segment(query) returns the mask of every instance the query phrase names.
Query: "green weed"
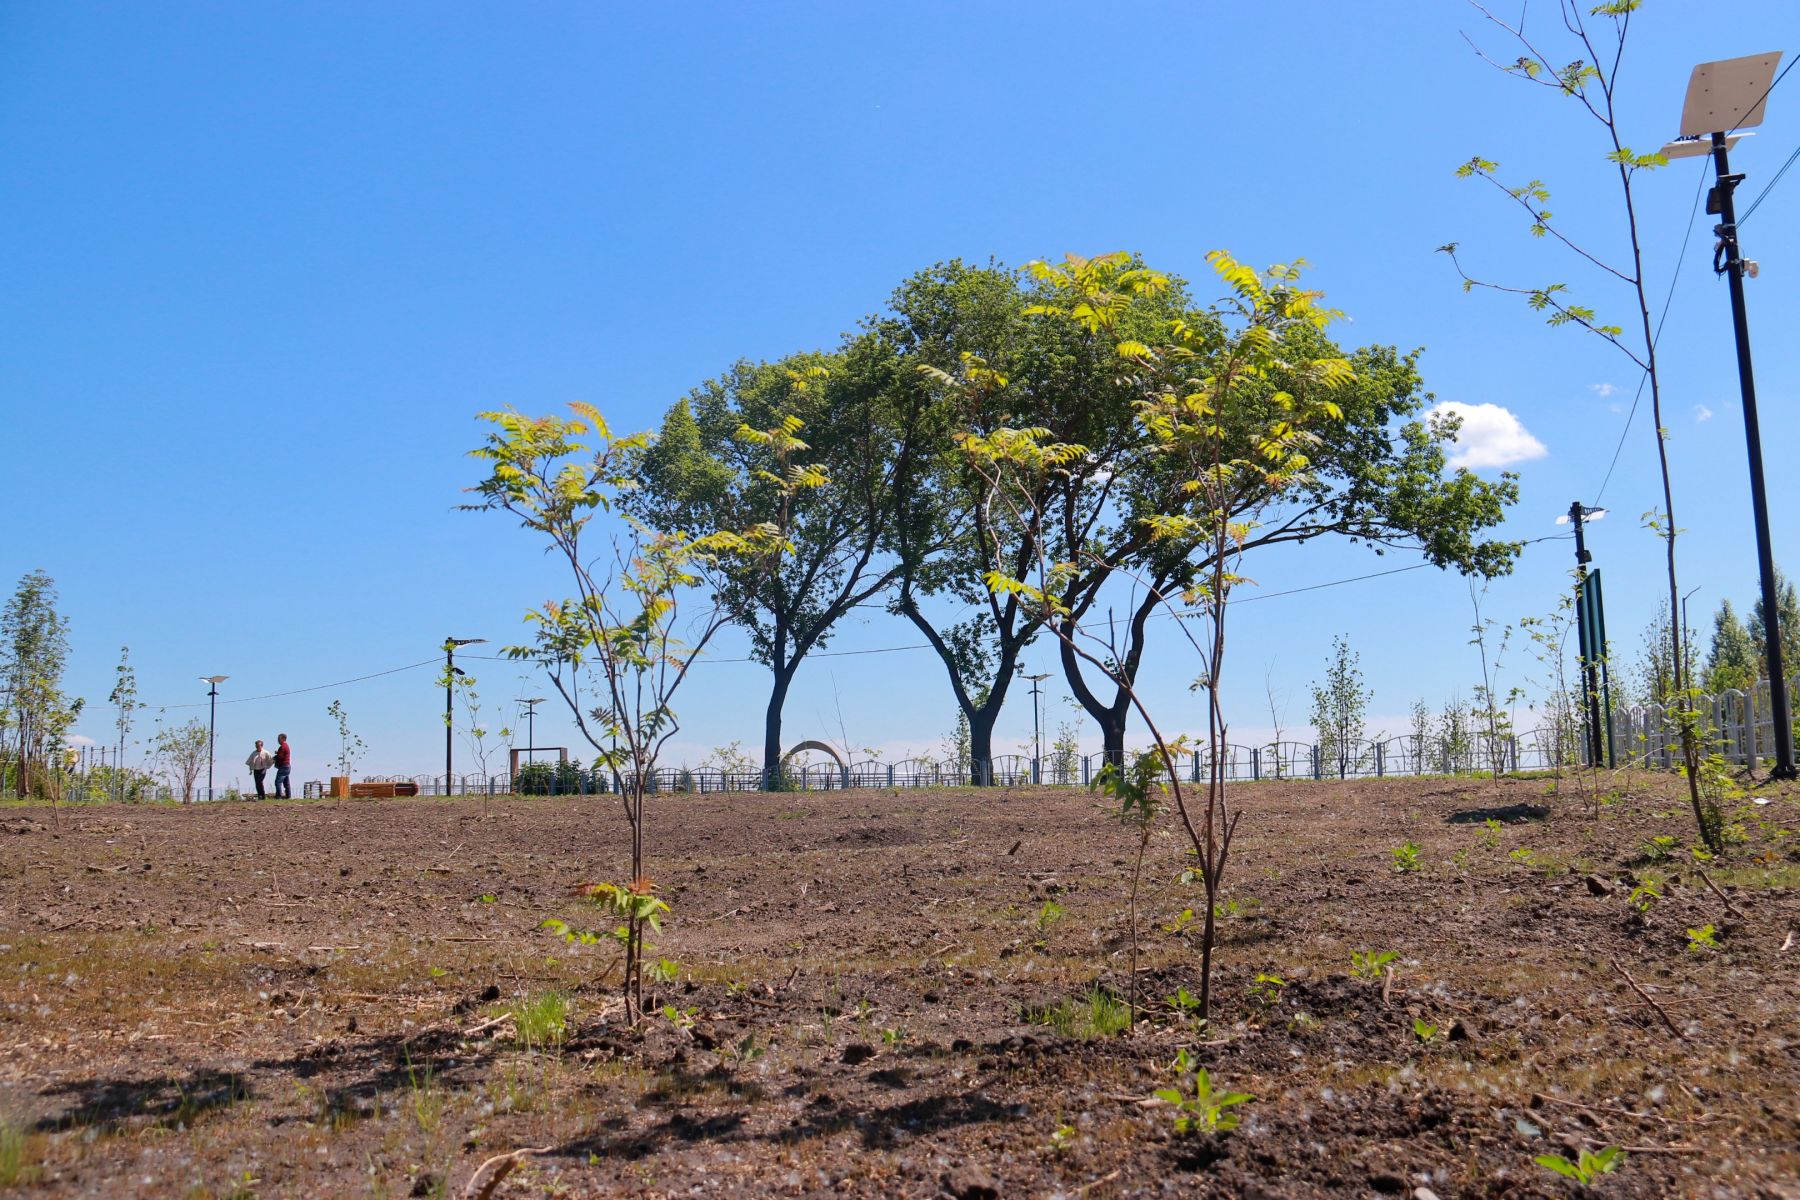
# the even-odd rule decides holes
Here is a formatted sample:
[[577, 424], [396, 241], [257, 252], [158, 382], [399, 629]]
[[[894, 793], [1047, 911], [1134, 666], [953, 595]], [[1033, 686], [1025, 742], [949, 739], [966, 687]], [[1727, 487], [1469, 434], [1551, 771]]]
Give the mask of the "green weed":
[[31, 1155], [27, 1135], [22, 1129], [8, 1121], [0, 1122], [0, 1187], [22, 1186], [35, 1182], [40, 1172], [40, 1166]]
[[558, 1046], [563, 1040], [572, 1006], [568, 994], [555, 990], [534, 993], [513, 1003], [507, 1010], [514, 1023], [516, 1044], [521, 1048], [530, 1051]]
[[1609, 1146], [1594, 1154], [1582, 1149], [1577, 1160], [1573, 1162], [1559, 1155], [1541, 1155], [1533, 1159], [1537, 1164], [1560, 1175], [1574, 1180], [1584, 1187], [1591, 1186], [1601, 1175], [1610, 1174], [1624, 1161], [1624, 1151], [1615, 1146]]
[[1226, 1132], [1238, 1126], [1240, 1117], [1230, 1109], [1254, 1099], [1250, 1094], [1217, 1092], [1213, 1089], [1207, 1069], [1196, 1066], [1190, 1052], [1184, 1048], [1179, 1053], [1176, 1063], [1177, 1074], [1185, 1075], [1192, 1070], [1194, 1078], [1192, 1095], [1184, 1094], [1179, 1087], [1159, 1089], [1154, 1094], [1174, 1106], [1177, 1113], [1175, 1129], [1178, 1134]]
[[1132, 1021], [1129, 1007], [1123, 999], [1097, 986], [1081, 997], [1072, 997], [1040, 1009], [1026, 1008], [1021, 1015], [1027, 1023], [1048, 1026], [1064, 1037], [1086, 1040], [1113, 1036], [1127, 1029]]

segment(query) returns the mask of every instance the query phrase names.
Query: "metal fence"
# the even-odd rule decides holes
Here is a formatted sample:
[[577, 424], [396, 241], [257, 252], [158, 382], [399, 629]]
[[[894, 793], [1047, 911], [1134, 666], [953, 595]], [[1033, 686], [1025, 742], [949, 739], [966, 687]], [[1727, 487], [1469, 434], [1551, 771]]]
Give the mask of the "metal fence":
[[[1405, 735], [1364, 740], [1343, 746], [1287, 740], [1256, 745], [1229, 744], [1221, 755], [1222, 776], [1229, 782], [1347, 779], [1540, 771], [1587, 765], [1586, 743], [1577, 725], [1566, 722], [1494, 737], [1472, 728], [1453, 737]], [[893, 762], [792, 763], [775, 772], [681, 767], [657, 768], [645, 782], [651, 793], [814, 792], [872, 788], [911, 789], [971, 786], [978, 780], [997, 786], [1091, 786], [1105, 765], [1105, 754], [1064, 754], [1039, 758], [1019, 754], [999, 756], [980, 764], [965, 760], [916, 757]], [[365, 781], [413, 784], [421, 797], [616, 794], [619, 780], [612, 772], [563, 763], [531, 765], [514, 777], [506, 773], [371, 775]], [[1694, 713], [1703, 755], [1717, 754], [1728, 764], [1754, 769], [1773, 753], [1773, 726], [1767, 682], [1748, 688], [1695, 698]], [[1681, 765], [1679, 713], [1675, 706], [1616, 706], [1606, 729], [1614, 764], [1674, 769]], [[117, 799], [123, 782], [134, 801], [178, 802], [182, 797], [166, 782], [141, 771], [106, 768], [57, 772], [60, 799], [77, 803]], [[1211, 761], [1205, 750], [1184, 752], [1178, 764], [1184, 781], [1198, 783], [1210, 778]], [[194, 802], [254, 798], [232, 787], [194, 788]], [[0, 794], [12, 793], [16, 766], [0, 766]], [[317, 798], [327, 790], [323, 781], [306, 781], [298, 794]]]

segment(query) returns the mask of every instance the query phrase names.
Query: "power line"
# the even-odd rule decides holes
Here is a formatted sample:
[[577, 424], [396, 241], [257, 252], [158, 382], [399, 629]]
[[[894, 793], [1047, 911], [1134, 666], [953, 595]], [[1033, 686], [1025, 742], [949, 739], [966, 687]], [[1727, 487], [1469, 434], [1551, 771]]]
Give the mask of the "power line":
[[[1435, 565], [1427, 561], [1406, 566], [1274, 592], [1264, 593], [1227, 600], [1229, 604], [1239, 604], [1293, 595], [1385, 577], [1426, 568]], [[806, 657], [813, 658], [863, 656], [929, 649], [933, 648], [928, 642], [866, 649], [810, 652]], [[729, 658], [706, 658], [698, 661], [715, 664], [757, 663], [761, 660], [746, 656]], [[1547, 541], [1572, 539], [1573, 534], [1557, 534], [1527, 540], [1523, 545], [1532, 545]], [[506, 656], [471, 655], [463, 657], [497, 661], [531, 661], [512, 659]], [[1171, 613], [1166, 611], [1158, 615], [1176, 619], [1187, 619], [1198, 614]]]
[[1794, 151], [1772, 177], [1770, 181], [1752, 201], [1744, 213], [1738, 217], [1737, 225], [1740, 229], [1789, 170], [1800, 157], [1800, 145]]
[[[393, 668], [349, 679], [281, 692], [255, 696], [218, 700], [220, 705], [248, 703], [331, 689], [433, 665], [437, 660], [433, 658], [416, 663]], [[208, 707], [207, 702], [144, 706], [161, 709], [178, 709]]]
[[[1706, 166], [1710, 160], [1703, 157], [1700, 161], [1701, 168], [1687, 226], [1664, 304], [1651, 340], [1652, 353], [1657, 345], [1671, 306], [1673, 297], [1685, 260], [1707, 175]], [[1649, 372], [1646, 368], [1642, 373], [1632, 405], [1602, 483], [1594, 497], [1593, 503], [1597, 508], [1615, 469], [1649, 378]]]

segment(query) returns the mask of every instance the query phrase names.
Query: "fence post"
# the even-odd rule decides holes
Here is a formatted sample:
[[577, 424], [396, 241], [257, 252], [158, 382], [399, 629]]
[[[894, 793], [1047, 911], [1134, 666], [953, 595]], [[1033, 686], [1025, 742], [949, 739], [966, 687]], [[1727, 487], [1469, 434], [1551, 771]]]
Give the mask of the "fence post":
[[1260, 781], [1261, 777], [1260, 758], [1260, 748], [1251, 747], [1251, 760], [1252, 776], [1253, 780]]
[[1311, 760], [1312, 774], [1315, 781], [1322, 779], [1322, 758], [1319, 745], [1315, 743], [1311, 750]]
[[1379, 778], [1384, 776], [1384, 743], [1376, 743], [1374, 748], [1375, 750], [1375, 759], [1376, 775]]
[[1090, 786], [1091, 782], [1090, 775], [1090, 764], [1087, 756], [1082, 756], [1081, 761], [1081, 773], [1082, 783], [1084, 787]]

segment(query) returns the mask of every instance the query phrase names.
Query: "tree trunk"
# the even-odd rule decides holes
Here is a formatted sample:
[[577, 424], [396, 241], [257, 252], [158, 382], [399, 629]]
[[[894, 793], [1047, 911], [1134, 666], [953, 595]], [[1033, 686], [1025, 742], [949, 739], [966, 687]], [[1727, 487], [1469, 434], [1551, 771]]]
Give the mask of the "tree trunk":
[[993, 761], [992, 744], [993, 732], [1000, 710], [1000, 705], [991, 702], [969, 714], [971, 759], [969, 766], [971, 784], [975, 786], [987, 786], [993, 784]]
[[774, 668], [774, 679], [766, 709], [762, 772], [764, 790], [772, 790], [780, 785], [783, 749], [781, 744], [783, 711], [788, 692], [799, 663], [797, 658], [784, 668]]

